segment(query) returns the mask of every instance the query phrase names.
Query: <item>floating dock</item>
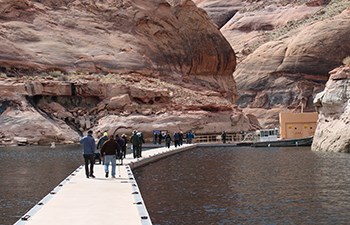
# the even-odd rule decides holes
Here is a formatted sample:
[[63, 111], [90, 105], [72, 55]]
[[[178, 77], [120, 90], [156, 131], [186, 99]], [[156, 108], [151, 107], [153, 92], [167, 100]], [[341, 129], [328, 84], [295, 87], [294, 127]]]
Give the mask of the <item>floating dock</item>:
[[157, 148], [142, 152], [142, 158], [134, 159], [129, 153], [123, 161], [123, 165], [117, 166], [116, 171], [116, 178], [111, 178], [111, 166], [109, 175], [106, 179], [103, 165], [95, 164], [94, 169], [94, 174], [96, 178], [86, 178], [84, 166], [80, 166], [20, 219], [14, 225], [64, 225], [68, 224], [77, 225], [93, 225], [97, 224], [120, 225], [148, 225], [152, 224], [151, 220], [143, 200], [136, 181], [133, 176], [132, 169], [142, 166], [173, 154], [195, 148], [197, 144], [186, 144], [176, 148], [172, 145], [169, 149], [165, 147]]

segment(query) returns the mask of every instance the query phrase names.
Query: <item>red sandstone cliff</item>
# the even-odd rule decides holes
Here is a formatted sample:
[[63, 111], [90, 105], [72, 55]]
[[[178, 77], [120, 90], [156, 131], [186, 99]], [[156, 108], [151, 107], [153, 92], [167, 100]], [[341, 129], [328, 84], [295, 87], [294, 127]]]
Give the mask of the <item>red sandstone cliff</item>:
[[172, 132], [182, 129], [184, 131], [191, 129], [196, 132], [220, 132], [224, 130], [236, 131], [253, 129], [258, 126], [251, 116], [243, 114], [232, 102], [236, 97], [235, 83], [232, 76], [236, 63], [234, 51], [226, 40], [204, 11], [197, 8], [193, 2], [186, 0], [171, 1], [159, 0], [103, 0], [95, 1], [65, 0], [58, 1], [0, 0], [0, 140], [2, 144], [13, 144], [21, 142], [44, 144], [54, 141], [61, 143], [72, 143], [77, 141], [79, 131], [84, 131], [88, 129], [113, 131], [120, 128], [118, 132], [130, 132], [132, 128], [144, 131], [146, 135], [151, 135], [153, 129], [166, 129]]
[[2, 0], [0, 5], [1, 19], [0, 65], [3, 72], [7, 74], [23, 75], [38, 74], [49, 71], [60, 71], [66, 73], [82, 72], [89, 73], [126, 73], [135, 72], [144, 74], [148, 76], [166, 74], [169, 80], [178, 78], [177, 74], [181, 74], [180, 79], [194, 79], [203, 80], [216, 85], [230, 96], [234, 95], [233, 79], [231, 75], [235, 67], [235, 54], [221, 34], [209, 20], [206, 14], [200, 10], [190, 1], [145, 1], [141, 0], [127, 1], [118, 0], [108, 1], [81, 1], [75, 0], [55, 1]]
[[237, 104], [246, 112], [252, 113], [257, 116], [262, 126], [278, 126], [278, 113], [283, 110], [300, 111], [302, 107], [307, 111], [314, 111], [313, 100], [316, 94], [322, 91], [328, 78], [328, 72], [341, 65], [344, 58], [350, 55], [350, 1], [346, 0], [334, 1], [324, 0], [284, 1], [280, 0], [274, 1], [265, 0], [261, 1], [239, 0], [194, 0], [198, 7], [205, 9], [234, 49], [237, 54], [238, 62], [237, 68], [234, 74], [238, 95]]

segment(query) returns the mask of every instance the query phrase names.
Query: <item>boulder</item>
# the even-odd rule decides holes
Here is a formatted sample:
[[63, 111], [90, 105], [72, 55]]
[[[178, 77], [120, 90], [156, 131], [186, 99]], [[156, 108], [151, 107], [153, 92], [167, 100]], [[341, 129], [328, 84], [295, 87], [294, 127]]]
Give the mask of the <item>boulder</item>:
[[112, 111], [113, 110], [120, 109], [120, 110], [124, 108], [124, 106], [131, 104], [132, 102], [128, 94], [123, 94], [123, 95], [112, 97], [108, 102], [106, 107], [107, 109]]
[[334, 70], [330, 73], [330, 77], [323, 92], [317, 94], [314, 101], [318, 111], [319, 117], [311, 149], [315, 151], [342, 152], [350, 153], [350, 104], [349, 106], [350, 98], [350, 66], [344, 66]]
[[8, 107], [0, 116], [0, 122], [3, 136], [0, 140], [5, 145], [17, 144], [21, 145], [26, 144], [40, 144], [45, 145], [50, 143], [53, 141], [64, 144], [75, 143], [79, 140], [79, 134], [74, 131], [66, 124], [60, 120], [56, 120], [47, 116], [47, 115], [41, 113], [34, 109], [31, 105], [27, 105], [25, 99], [22, 99], [21, 104], [23, 105], [13, 105]]
[[39, 108], [43, 110], [47, 113], [56, 117], [60, 119], [72, 118], [73, 117], [72, 113], [66, 110], [63, 106], [56, 102], [51, 102], [49, 103], [45, 101], [42, 101], [42, 102], [38, 104]]

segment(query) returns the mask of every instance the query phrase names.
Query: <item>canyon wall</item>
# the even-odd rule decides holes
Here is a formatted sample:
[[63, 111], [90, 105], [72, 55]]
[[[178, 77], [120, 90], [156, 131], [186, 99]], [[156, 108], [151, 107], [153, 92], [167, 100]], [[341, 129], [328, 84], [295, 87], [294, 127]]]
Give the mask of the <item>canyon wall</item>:
[[266, 0], [262, 1], [238, 0], [221, 1], [207, 0], [195, 0], [194, 2], [200, 7], [206, 10], [236, 52], [238, 64], [234, 76], [239, 96], [236, 103], [246, 112], [256, 115], [263, 127], [278, 127], [278, 112], [283, 111], [315, 111], [313, 100], [316, 94], [323, 90], [328, 79], [328, 72], [342, 65], [342, 60], [350, 54], [350, 0], [330, 1], [313, 0], [291, 1], [272, 1]]
[[127, 73], [134, 72], [150, 75], [166, 74], [167, 79], [178, 79], [178, 73], [181, 79], [190, 79], [203, 80], [223, 90], [230, 98], [235, 94], [234, 85], [227, 85], [234, 82], [231, 76], [236, 64], [234, 52], [222, 35], [210, 21], [207, 15], [196, 7], [191, 1], [142, 1], [124, 1], [120, 0], [106, 1], [55, 1], [1, 0], [0, 10], [1, 14], [0, 60], [1, 70], [7, 74], [34, 74], [44, 71], [60, 71], [66, 73], [82, 72], [89, 73]]
[[317, 151], [342, 152], [350, 152], [350, 101], [350, 65], [338, 68], [330, 72], [330, 77], [327, 83], [324, 91], [316, 95], [314, 102], [317, 108], [319, 115], [318, 124], [316, 129], [312, 146], [312, 150]]
[[23, 144], [76, 143], [80, 136], [90, 129], [96, 131], [122, 132], [128, 134], [134, 129], [142, 130], [147, 138], [151, 137], [154, 129], [169, 130], [170, 132], [191, 130], [197, 133], [217, 133], [223, 130], [231, 131], [250, 130], [257, 129], [259, 125], [252, 115], [245, 114], [233, 103], [237, 96], [235, 82], [232, 75], [236, 65], [235, 53], [230, 45], [210, 19], [205, 11], [198, 9], [192, 1], [186, 0], [167, 1], [163, 0], [101, 0], [97, 1], [63, 0], [56, 1], [46, 0], [0, 0], [0, 141], [2, 145]]

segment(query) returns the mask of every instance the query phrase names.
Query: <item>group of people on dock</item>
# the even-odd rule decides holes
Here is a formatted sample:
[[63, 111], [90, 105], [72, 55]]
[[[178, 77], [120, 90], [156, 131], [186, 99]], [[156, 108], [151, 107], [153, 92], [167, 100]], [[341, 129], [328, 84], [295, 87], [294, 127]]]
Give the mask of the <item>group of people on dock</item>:
[[83, 146], [83, 154], [85, 166], [85, 172], [87, 178], [95, 178], [94, 173], [94, 169], [95, 159], [99, 160], [100, 165], [103, 158], [104, 169], [105, 173], [105, 177], [108, 178], [109, 176], [109, 164], [112, 168], [111, 175], [114, 179], [116, 175], [116, 167], [117, 159], [119, 159], [121, 165], [123, 159], [126, 155], [127, 142], [128, 142], [126, 135], [124, 134], [120, 136], [118, 134], [114, 136], [115, 135], [110, 135], [106, 132], [104, 132], [102, 137], [99, 138], [97, 145], [94, 137], [93, 136], [93, 131], [89, 130], [86, 136], [81, 138], [80, 142]]
[[180, 146], [183, 144], [184, 140], [184, 138], [186, 138], [186, 142], [187, 144], [191, 144], [195, 136], [191, 131], [188, 131], [185, 137], [183, 131], [174, 132], [173, 136], [171, 136], [171, 135], [168, 131], [154, 130], [154, 136], [153, 143], [156, 144], [162, 144], [162, 140], [164, 140], [167, 147], [170, 148], [171, 141], [172, 142], [174, 142], [175, 147]]
[[131, 135], [130, 141], [132, 144], [133, 159], [134, 158], [138, 158], [142, 157], [142, 144], [145, 143], [142, 132], [135, 130], [134, 130]]
[[[130, 140], [133, 158], [138, 158], [142, 157], [142, 146], [145, 142], [143, 135], [143, 133], [137, 130], [133, 130], [129, 141], [126, 134], [118, 135], [108, 135], [107, 131], [102, 133], [98, 132], [97, 137], [98, 141], [97, 142], [93, 136], [93, 131], [89, 130], [86, 136], [81, 138], [80, 142], [83, 146], [83, 154], [85, 166], [86, 178], [94, 178], [94, 168], [95, 160], [98, 160], [100, 164], [103, 162], [106, 179], [109, 177], [109, 164], [112, 168], [111, 173], [111, 177], [115, 179], [116, 173], [117, 160], [120, 160], [120, 164], [122, 164], [123, 160], [126, 156], [127, 144]], [[176, 147], [177, 147], [182, 145], [185, 137], [187, 143], [191, 144], [195, 136], [191, 131], [187, 132], [184, 138], [184, 133], [181, 130], [176, 132], [171, 136], [168, 131], [154, 131], [154, 144], [161, 144], [163, 139], [166, 145], [169, 149], [172, 141]]]
[[[126, 154], [128, 139], [125, 134], [120, 135], [109, 135], [105, 131], [102, 136], [102, 138], [99, 134], [97, 138], [99, 138], [97, 144], [95, 139], [93, 136], [93, 131], [89, 130], [86, 136], [80, 139], [80, 142], [83, 146], [83, 153], [85, 168], [86, 178], [95, 178], [94, 173], [94, 168], [95, 160], [98, 160], [100, 164], [103, 162], [106, 179], [109, 177], [109, 165], [111, 165], [111, 177], [115, 178], [116, 174], [116, 170], [117, 160], [120, 160], [120, 164], [122, 164]], [[134, 158], [138, 158], [142, 157], [142, 144], [145, 143], [142, 132], [135, 130], [131, 133], [130, 140]]]

